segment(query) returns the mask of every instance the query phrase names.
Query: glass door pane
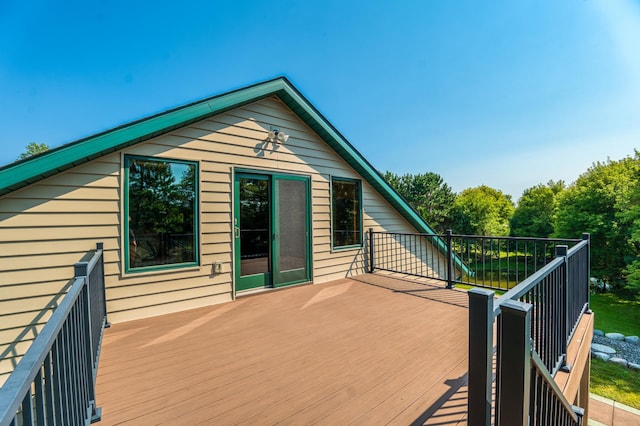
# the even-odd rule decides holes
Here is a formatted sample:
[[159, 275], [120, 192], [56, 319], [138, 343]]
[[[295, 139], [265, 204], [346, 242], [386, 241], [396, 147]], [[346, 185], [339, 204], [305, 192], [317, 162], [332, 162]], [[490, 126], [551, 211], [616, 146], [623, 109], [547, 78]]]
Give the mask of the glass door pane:
[[236, 249], [239, 254], [239, 276], [237, 276], [237, 289], [242, 290], [270, 285], [271, 259], [271, 242], [269, 180], [268, 176], [244, 176], [240, 175], [236, 177], [237, 202], [235, 224]]

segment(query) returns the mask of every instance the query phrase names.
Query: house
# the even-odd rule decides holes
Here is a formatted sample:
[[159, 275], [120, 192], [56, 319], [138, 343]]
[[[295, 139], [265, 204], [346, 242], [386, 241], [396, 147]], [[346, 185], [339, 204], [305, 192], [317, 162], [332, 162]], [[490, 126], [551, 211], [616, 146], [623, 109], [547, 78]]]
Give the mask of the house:
[[[433, 233], [426, 222], [391, 188], [367, 160], [324, 117], [286, 78], [276, 78], [148, 117], [56, 148], [37, 156], [0, 168], [0, 364], [0, 384], [5, 380], [69, 288], [73, 274], [70, 267], [99, 242], [103, 242], [107, 309], [110, 322], [116, 323], [227, 302], [244, 293], [304, 283], [320, 283], [364, 273], [368, 270], [366, 251], [368, 230], [414, 233]], [[445, 266], [441, 241], [425, 243], [421, 249], [440, 259], [436, 264]]]
[[[476, 424], [579, 424], [588, 418], [589, 349], [594, 320], [589, 308], [589, 238], [541, 242], [541, 252], [534, 239], [436, 234], [356, 150], [285, 78], [277, 78], [142, 119], [0, 168], [0, 385], [0, 424], [31, 423], [31, 417], [57, 419], [57, 424], [80, 424], [100, 419], [100, 396], [104, 397], [111, 422], [156, 418], [215, 423], [218, 415], [249, 423], [269, 413], [275, 419], [325, 420], [329, 423], [421, 423], [432, 417]], [[492, 285], [493, 262], [525, 266], [512, 284]], [[445, 288], [442, 281], [506, 290], [498, 299], [493, 292], [476, 288], [466, 293]], [[276, 294], [268, 290], [307, 283], [321, 284]], [[215, 306], [258, 291], [268, 293], [261, 297]], [[104, 376], [96, 378], [105, 333]], [[103, 334], [107, 314], [111, 323], [124, 323]], [[256, 318], [272, 324], [266, 332]], [[363, 274], [382, 269], [384, 274]]]

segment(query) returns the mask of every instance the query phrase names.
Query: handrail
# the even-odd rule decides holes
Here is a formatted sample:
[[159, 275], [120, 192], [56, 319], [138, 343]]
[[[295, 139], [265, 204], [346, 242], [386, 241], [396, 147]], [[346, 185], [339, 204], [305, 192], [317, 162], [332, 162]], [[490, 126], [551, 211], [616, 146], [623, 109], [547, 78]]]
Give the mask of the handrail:
[[0, 425], [9, 424], [15, 415], [42, 366], [52, 347], [70, 312], [85, 286], [85, 278], [75, 279], [70, 290], [50, 318], [9, 377], [0, 390]]
[[574, 422], [579, 423], [578, 415], [576, 413], [576, 407], [570, 404], [557, 384], [545, 366], [543, 362], [535, 350], [531, 350], [531, 362], [532, 366], [539, 374], [542, 379], [546, 383], [554, 397], [564, 408], [566, 412]]
[[[519, 240], [530, 241], [553, 242], [569, 242], [578, 243], [583, 241], [582, 239], [570, 238], [565, 239], [551, 238], [525, 237], [494, 236], [466, 234], [452, 234], [452, 236], [466, 238], [490, 238], [498, 240]], [[392, 234], [409, 236], [414, 235], [418, 236], [446, 238], [448, 234], [439, 234], [417, 233], [399, 232], [377, 231], [371, 231], [375, 234]]]
[[571, 238], [549, 238], [527, 237], [521, 237], [499, 236], [480, 235], [466, 234], [453, 234], [453, 236], [457, 237], [473, 239], [490, 238], [495, 240], [508, 241], [527, 241], [532, 242], [536, 241], [543, 242], [555, 243], [559, 242], [574, 243], [578, 243], [584, 240], [581, 239]]
[[586, 245], [587, 247], [589, 244], [589, 240], [581, 240], [577, 245], [569, 249], [566, 256], [568, 258], [570, 258], [578, 254], [579, 254], [581, 248]]
[[564, 263], [565, 259], [561, 257], [557, 257], [546, 265], [543, 269], [539, 270], [516, 286], [499, 297], [494, 303], [494, 316], [498, 316], [500, 312], [500, 305], [501, 305], [508, 300], [518, 300], [526, 294], [544, 279], [557, 269], [559, 265]]
[[507, 291], [542, 268], [554, 258], [555, 248], [561, 245], [572, 246], [581, 242], [581, 239], [566, 239], [522, 237], [489, 236], [454, 234], [449, 230], [444, 234], [435, 234], [377, 231], [370, 227], [368, 243], [368, 271], [381, 270], [445, 281], [448, 288], [461, 284]]
[[[90, 289], [90, 273], [98, 270], [101, 274], [101, 290], [104, 291], [103, 258], [102, 244], [100, 242], [97, 249], [87, 264], [86, 276], [77, 274], [70, 289], [9, 377], [0, 389], [0, 426], [19, 424], [19, 417], [23, 424], [32, 424], [34, 411], [38, 424], [77, 424], [100, 420], [100, 411], [95, 405], [95, 370], [97, 366], [97, 347], [93, 347], [91, 335], [92, 331], [92, 307]], [[106, 314], [98, 320], [105, 324]], [[31, 393], [34, 385], [36, 394]], [[105, 306], [96, 306], [98, 310]]]

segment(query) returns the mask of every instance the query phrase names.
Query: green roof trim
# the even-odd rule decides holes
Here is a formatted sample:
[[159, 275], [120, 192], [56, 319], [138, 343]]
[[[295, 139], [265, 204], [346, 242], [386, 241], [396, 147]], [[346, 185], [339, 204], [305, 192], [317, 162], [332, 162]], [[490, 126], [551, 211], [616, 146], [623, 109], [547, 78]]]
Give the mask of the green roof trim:
[[[199, 101], [126, 124], [115, 128], [50, 150], [30, 158], [0, 167], [0, 196], [4, 195], [55, 174], [100, 157], [161, 135], [192, 123], [243, 105], [271, 96], [276, 95], [340, 155], [400, 213], [403, 217], [421, 233], [436, 234], [419, 215], [386, 181], [376, 170], [284, 76]], [[446, 244], [438, 237], [436, 244], [441, 252], [446, 253]], [[464, 264], [456, 258], [457, 266], [468, 272]]]
[[41, 154], [0, 168], [0, 196], [40, 180], [57, 173], [107, 154], [164, 134], [188, 124], [276, 93], [283, 84], [277, 79], [200, 101], [133, 122], [99, 134], [64, 145]]

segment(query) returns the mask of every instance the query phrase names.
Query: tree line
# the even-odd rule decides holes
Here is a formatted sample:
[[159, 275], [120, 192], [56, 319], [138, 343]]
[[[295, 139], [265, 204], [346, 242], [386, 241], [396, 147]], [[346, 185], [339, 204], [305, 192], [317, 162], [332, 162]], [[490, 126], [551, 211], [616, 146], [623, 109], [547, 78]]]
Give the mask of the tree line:
[[548, 238], [580, 238], [583, 233], [589, 233], [591, 238], [591, 270], [593, 276], [607, 281], [617, 286], [640, 292], [640, 151], [635, 151], [634, 155], [617, 161], [596, 162], [568, 186], [564, 181], [550, 181], [525, 189], [516, 206], [508, 193], [483, 185], [454, 193], [438, 174], [432, 173], [398, 175], [390, 172], [385, 172], [385, 178], [432, 227], [438, 233], [444, 233], [448, 228], [457, 234]]

